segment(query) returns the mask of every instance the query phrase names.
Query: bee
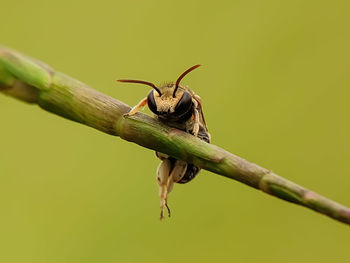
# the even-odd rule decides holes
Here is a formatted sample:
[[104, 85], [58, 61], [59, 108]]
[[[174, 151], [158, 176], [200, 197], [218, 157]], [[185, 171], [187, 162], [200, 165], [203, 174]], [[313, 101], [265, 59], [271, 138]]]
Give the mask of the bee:
[[[181, 80], [190, 72], [201, 65], [195, 65], [184, 72], [178, 77], [175, 83], [171, 82], [158, 86], [146, 81], [127, 79], [120, 79], [119, 82], [135, 83], [147, 85], [153, 88], [142, 100], [127, 113], [123, 116], [132, 116], [141, 108], [147, 105], [154, 114], [157, 119], [172, 127], [175, 127], [193, 135], [209, 143], [210, 141], [210, 135], [207, 128], [203, 114], [201, 98], [191, 90], [184, 86], [180, 85]], [[161, 161], [157, 169], [156, 176], [159, 189], [160, 207], [160, 218], [164, 218], [164, 209], [167, 208], [169, 218], [171, 214], [168, 204], [168, 196], [172, 190], [175, 183], [183, 184], [192, 180], [199, 172], [200, 168], [193, 164], [182, 161], [162, 153], [156, 151], [156, 155]]]

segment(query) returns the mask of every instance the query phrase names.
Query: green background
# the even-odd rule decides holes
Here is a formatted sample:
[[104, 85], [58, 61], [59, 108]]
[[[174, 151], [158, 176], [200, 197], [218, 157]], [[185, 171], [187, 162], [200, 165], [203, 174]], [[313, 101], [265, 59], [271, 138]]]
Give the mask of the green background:
[[[46, 62], [56, 69], [83, 81], [100, 91], [133, 105], [148, 93], [148, 87], [115, 83], [116, 78], [137, 78], [159, 83], [174, 79], [190, 66], [199, 63], [204, 65], [186, 77], [183, 82], [202, 97], [206, 119], [213, 143], [345, 205], [350, 205], [350, 137], [350, 88], [350, 30], [349, 1], [276, 1], [136, 1], [28, 1], [0, 0], [0, 43]], [[281, 201], [239, 183], [205, 171], [189, 184], [175, 186], [169, 201], [174, 217], [160, 222], [155, 170], [159, 162], [152, 151], [45, 112], [37, 107], [0, 95], [0, 262], [69, 262], [332, 262], [345, 262], [349, 254], [350, 227], [309, 210]]]

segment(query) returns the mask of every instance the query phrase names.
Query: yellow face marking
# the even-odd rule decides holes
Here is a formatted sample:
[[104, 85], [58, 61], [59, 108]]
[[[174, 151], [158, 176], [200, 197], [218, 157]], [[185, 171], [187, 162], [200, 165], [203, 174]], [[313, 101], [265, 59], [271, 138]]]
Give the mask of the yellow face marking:
[[174, 84], [166, 84], [158, 88], [160, 90], [162, 95], [160, 96], [154, 89], [153, 93], [154, 97], [157, 107], [157, 111], [160, 112], [174, 112], [175, 108], [179, 101], [182, 97], [185, 90], [181, 87], [179, 87], [175, 95], [175, 99], [173, 96], [173, 93], [175, 86]]

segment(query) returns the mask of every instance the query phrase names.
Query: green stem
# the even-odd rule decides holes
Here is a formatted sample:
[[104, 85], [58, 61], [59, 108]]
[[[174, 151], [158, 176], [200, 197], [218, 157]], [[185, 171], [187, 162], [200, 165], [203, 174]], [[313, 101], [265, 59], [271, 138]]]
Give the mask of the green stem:
[[145, 114], [139, 113], [131, 117], [124, 118], [123, 114], [130, 110], [129, 106], [117, 100], [92, 89], [85, 84], [61, 73], [55, 71], [48, 66], [40, 62], [7, 48], [0, 47], [0, 91], [19, 100], [37, 104], [43, 109], [58, 115], [94, 128], [111, 135], [119, 136], [126, 140], [156, 151], [162, 152], [174, 157], [196, 165], [202, 168], [238, 181], [287, 201], [299, 204], [331, 217], [346, 224], [350, 224], [350, 209], [279, 176], [266, 169], [245, 160], [216, 146], [205, 142], [189, 134], [168, 126]]

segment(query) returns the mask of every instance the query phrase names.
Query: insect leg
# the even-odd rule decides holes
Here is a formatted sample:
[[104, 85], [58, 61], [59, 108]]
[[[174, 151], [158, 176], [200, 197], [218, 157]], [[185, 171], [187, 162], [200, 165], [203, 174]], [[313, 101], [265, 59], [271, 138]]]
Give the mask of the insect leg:
[[[175, 166], [171, 172], [170, 177], [172, 177], [173, 181], [173, 183], [175, 182], [179, 182], [183, 177], [184, 176], [187, 169], [188, 164], [185, 162], [180, 160], [176, 160]], [[168, 188], [171, 187], [169, 191], [169, 193], [172, 189], [173, 185], [172, 183], [172, 185], [168, 185]]]
[[168, 210], [168, 216], [170, 217], [171, 214], [170, 209], [167, 204], [168, 195], [169, 195], [173, 188], [174, 184], [174, 182], [177, 182], [181, 180], [185, 173], [187, 168], [187, 163], [184, 162], [179, 160], [176, 160], [175, 164], [171, 172], [167, 182], [167, 190], [165, 202], [165, 205]]
[[193, 96], [195, 99], [199, 104], [201, 107], [202, 102], [201, 97], [199, 95], [195, 94]]
[[167, 191], [167, 184], [169, 177], [169, 176], [171, 169], [171, 163], [169, 159], [163, 159], [161, 163], [159, 165], [157, 171], [157, 181], [159, 189], [160, 206], [161, 212], [160, 217], [162, 220], [163, 216], [163, 212], [164, 208], [167, 204], [166, 205]]
[[198, 103], [195, 99], [192, 99], [192, 100], [194, 104], [193, 116], [194, 116], [193, 133], [193, 135], [197, 137], [199, 130], [199, 113], [197, 109]]
[[[157, 174], [157, 180], [159, 188], [159, 192], [160, 202], [161, 213], [160, 217], [162, 220], [163, 216], [164, 207], [167, 207], [169, 218], [170, 216], [170, 210], [167, 204], [168, 195], [169, 195], [173, 188], [174, 182], [180, 181], [184, 175], [187, 167], [187, 163], [179, 160], [171, 159], [164, 159], [158, 167]], [[171, 163], [175, 161], [175, 165]]]
[[170, 173], [167, 184], [167, 195], [172, 191], [174, 183], [180, 181], [184, 175], [186, 171], [187, 165], [187, 163], [179, 160], [176, 160], [175, 164], [173, 168]]
[[124, 116], [130, 116], [136, 114], [140, 108], [145, 106], [147, 103], [147, 97], [146, 97], [143, 99], [128, 112], [129, 113], [124, 114]]

